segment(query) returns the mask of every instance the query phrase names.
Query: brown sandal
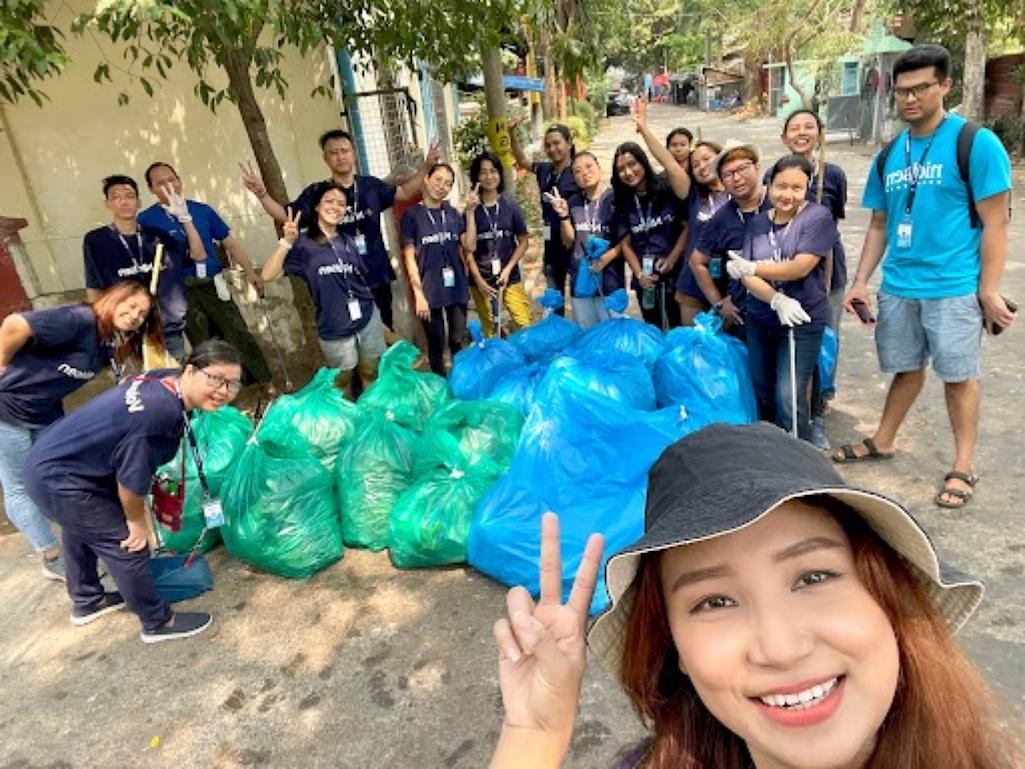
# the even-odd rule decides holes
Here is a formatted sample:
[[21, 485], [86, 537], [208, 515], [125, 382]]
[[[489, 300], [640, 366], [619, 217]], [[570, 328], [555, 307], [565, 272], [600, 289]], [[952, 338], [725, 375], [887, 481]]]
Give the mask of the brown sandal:
[[[948, 509], [961, 509], [973, 498], [975, 485], [980, 481], [979, 476], [972, 473], [966, 473], [959, 471], [949, 471], [944, 478], [944, 485], [934, 498], [935, 504], [940, 507]], [[947, 482], [952, 479], [961, 481], [970, 486], [968, 491], [947, 486]], [[951, 497], [956, 501], [944, 501], [944, 496]]]
[[861, 442], [869, 452], [863, 455], [856, 454], [854, 448], [854, 444], [845, 444], [841, 446], [833, 453], [831, 458], [834, 463], [842, 464], [862, 461], [879, 460], [886, 460], [894, 458], [894, 452], [883, 452], [879, 451], [872, 438], [865, 438]]

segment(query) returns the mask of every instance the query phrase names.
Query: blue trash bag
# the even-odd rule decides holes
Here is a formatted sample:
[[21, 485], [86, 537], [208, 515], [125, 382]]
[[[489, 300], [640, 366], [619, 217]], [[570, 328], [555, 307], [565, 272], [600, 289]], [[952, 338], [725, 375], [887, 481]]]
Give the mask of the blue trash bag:
[[[511, 335], [507, 341], [516, 347], [527, 361], [546, 363], [564, 352], [582, 332], [579, 326], [561, 316], [550, 313], [540, 321]], [[555, 293], [559, 301], [558, 307], [562, 307], [562, 297], [549, 288], [545, 293]]]
[[573, 295], [579, 297], [593, 297], [599, 292], [601, 278], [600, 274], [590, 271], [590, 264], [599, 260], [610, 247], [611, 243], [606, 239], [590, 235], [585, 243], [584, 252], [574, 285]]
[[597, 324], [582, 334], [570, 347], [568, 354], [583, 360], [594, 360], [614, 353], [643, 363], [650, 372], [666, 349], [665, 336], [661, 330], [644, 321], [628, 317], [614, 317]]
[[757, 420], [757, 408], [745, 345], [721, 332], [721, 319], [710, 312], [697, 316], [696, 326], [675, 328], [666, 335], [666, 350], [656, 363], [654, 370], [654, 385], [659, 406], [683, 405], [692, 419], [703, 425], [718, 422], [746, 425]]
[[545, 316], [556, 310], [563, 308], [565, 303], [564, 296], [561, 290], [546, 288], [538, 299], [538, 303], [542, 306]]
[[625, 314], [629, 305], [629, 297], [624, 289], [617, 289], [603, 300], [603, 307], [611, 314], [615, 316], [621, 316]]
[[651, 375], [640, 361], [619, 355], [583, 357], [567, 356], [559, 357], [550, 365], [535, 392], [534, 403], [547, 408], [550, 401], [556, 398], [560, 391], [569, 388], [575, 391], [589, 391], [634, 409], [652, 411], [656, 409], [656, 397]]
[[547, 510], [559, 514], [562, 544], [562, 597], [567, 598], [589, 534], [601, 531], [606, 542], [598, 585], [590, 608], [593, 616], [609, 604], [604, 582], [604, 560], [637, 540], [642, 535], [648, 470], [666, 447], [696, 428], [676, 407], [648, 413], [636, 410], [596, 393], [569, 388], [555, 391], [544, 409], [536, 408], [527, 421], [509, 470], [484, 497], [474, 515], [468, 543], [468, 561], [474, 568], [509, 586], [522, 585], [537, 597], [541, 518]]
[[535, 400], [535, 393], [547, 370], [547, 366], [539, 363], [531, 363], [507, 374], [499, 381], [489, 395], [488, 400], [497, 401], [515, 406], [524, 417], [528, 415]]
[[821, 392], [835, 392], [835, 376], [838, 352], [838, 338], [836, 333], [832, 328], [826, 327], [823, 336], [818, 359], [818, 369]]
[[496, 383], [509, 373], [523, 367], [526, 361], [518, 348], [501, 338], [485, 339], [479, 321], [470, 322], [468, 329], [472, 339], [471, 345], [457, 353], [454, 358], [448, 381], [451, 392], [454, 397], [461, 400], [482, 400], [488, 397]]

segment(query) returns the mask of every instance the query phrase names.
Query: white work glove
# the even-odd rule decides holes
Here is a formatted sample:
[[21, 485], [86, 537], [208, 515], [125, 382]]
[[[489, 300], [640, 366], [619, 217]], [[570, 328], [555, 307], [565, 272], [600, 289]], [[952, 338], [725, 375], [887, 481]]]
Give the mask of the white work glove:
[[810, 322], [810, 317], [805, 311], [799, 301], [789, 297], [784, 294], [777, 292], [773, 297], [770, 303], [771, 309], [777, 313], [780, 323], [786, 326], [791, 327]]
[[168, 202], [162, 206], [167, 213], [174, 217], [180, 222], [190, 222], [192, 218], [188, 211], [187, 205], [184, 197], [174, 191], [173, 187], [169, 183], [162, 188]]
[[741, 256], [741, 252], [731, 250], [727, 252], [729, 257], [726, 267], [728, 273], [731, 278], [738, 281], [744, 277], [755, 276], [756, 272], [756, 262], [745, 259]]

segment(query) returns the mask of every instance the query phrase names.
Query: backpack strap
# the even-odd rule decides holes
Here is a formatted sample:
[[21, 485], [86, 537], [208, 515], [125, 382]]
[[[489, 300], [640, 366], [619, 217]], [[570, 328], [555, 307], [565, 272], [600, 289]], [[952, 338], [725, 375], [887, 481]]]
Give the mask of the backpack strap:
[[957, 140], [956, 151], [957, 166], [959, 175], [966, 188], [968, 203], [968, 210], [971, 227], [975, 229], [979, 228], [981, 223], [977, 210], [970, 178], [970, 155], [974, 139], [981, 126], [971, 121], [966, 121], [959, 131]]
[[896, 141], [896, 137], [883, 146], [876, 157], [875, 170], [881, 184], [885, 187], [885, 169], [886, 163]]

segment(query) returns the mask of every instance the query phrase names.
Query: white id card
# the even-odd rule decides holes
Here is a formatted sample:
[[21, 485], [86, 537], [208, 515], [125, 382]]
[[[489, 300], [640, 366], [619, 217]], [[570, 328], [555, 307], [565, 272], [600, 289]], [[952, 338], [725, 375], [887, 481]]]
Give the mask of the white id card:
[[501, 272], [501, 262], [499, 258], [492, 258], [490, 264], [491, 262], [491, 271], [493, 276], [499, 276]]
[[205, 524], [208, 529], [222, 526], [225, 522], [220, 500], [212, 497], [205, 497], [202, 504], [202, 508], [205, 520]]
[[367, 252], [366, 236], [362, 233], [357, 233], [354, 238], [357, 251], [360, 256], [365, 256]]
[[654, 258], [649, 256], [645, 256], [642, 260], [642, 272], [649, 275], [654, 273]]
[[446, 288], [453, 288], [455, 284], [455, 271], [450, 267], [445, 267], [442, 269], [443, 285]]
[[207, 278], [207, 268], [205, 262], [199, 262], [195, 264], [195, 269], [197, 278]]
[[545, 241], [550, 241], [552, 235], [551, 228], [550, 224], [544, 224], [542, 229], [543, 239]]
[[912, 243], [912, 222], [909, 216], [897, 224], [897, 246], [900, 248], [910, 248]]
[[350, 319], [355, 322], [362, 319], [362, 312], [360, 303], [357, 299], [353, 298], [348, 301], [348, 312]]

